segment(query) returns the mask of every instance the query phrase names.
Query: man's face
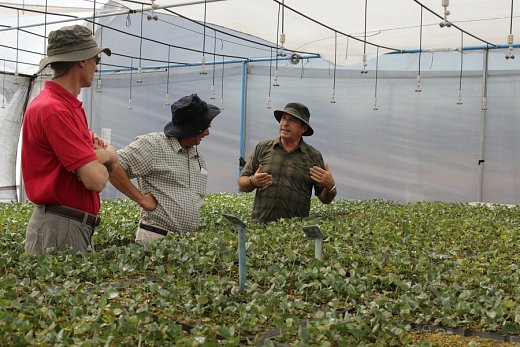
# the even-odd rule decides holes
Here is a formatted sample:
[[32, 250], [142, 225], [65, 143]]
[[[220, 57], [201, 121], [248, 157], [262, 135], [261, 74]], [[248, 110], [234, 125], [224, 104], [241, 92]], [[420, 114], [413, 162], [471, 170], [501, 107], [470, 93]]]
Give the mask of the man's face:
[[182, 144], [180, 144], [184, 147], [192, 147], [200, 144], [203, 138], [209, 135], [209, 128], [211, 127], [211, 123], [203, 132], [195, 136], [182, 139]]
[[100, 60], [100, 56], [95, 56], [91, 58], [86, 60], [85, 61], [85, 65], [84, 74], [81, 85], [83, 87], [90, 87], [92, 84], [92, 82], [94, 75], [98, 70], [98, 65]]
[[280, 137], [286, 140], [290, 140], [295, 141], [301, 139], [302, 135], [307, 129], [307, 125], [297, 118], [285, 113], [284, 113], [280, 119], [279, 128]]

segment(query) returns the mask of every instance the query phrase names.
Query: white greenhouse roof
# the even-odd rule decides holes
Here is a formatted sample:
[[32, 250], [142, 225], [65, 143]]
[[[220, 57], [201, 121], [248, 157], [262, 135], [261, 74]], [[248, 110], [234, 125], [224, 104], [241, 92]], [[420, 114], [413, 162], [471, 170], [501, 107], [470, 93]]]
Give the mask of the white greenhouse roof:
[[[231, 29], [280, 45], [280, 33], [285, 33], [284, 49], [307, 53], [317, 53], [325, 60], [339, 65], [360, 64], [365, 53], [368, 60], [377, 53], [382, 54], [397, 50], [452, 50], [464, 47], [482, 48], [497, 45], [508, 46], [508, 35], [512, 34], [513, 44], [518, 38], [518, 10], [512, 6], [512, 0], [499, 0], [491, 2], [482, 0], [391, 0], [254, 0], [228, 0], [182, 1], [176, 0], [134, 1], [116, 0], [107, 5], [107, 1], [77, 0], [26, 0], [1, 1], [0, 52], [12, 70], [12, 61], [23, 61], [29, 59], [36, 64], [41, 59], [44, 49], [44, 36], [51, 30], [70, 23], [73, 18], [84, 19], [110, 14], [125, 15], [132, 11], [143, 11], [150, 15], [153, 4], [155, 12], [181, 15], [190, 19]], [[23, 38], [17, 27], [43, 36], [41, 40]], [[441, 27], [440, 22], [444, 22], [445, 10], [443, 2], [450, 14], [445, 19], [454, 25]], [[158, 31], [153, 39], [160, 40], [168, 36]], [[37, 69], [34, 65], [21, 72], [28, 73]], [[39, 56], [33, 53], [31, 57], [26, 51], [40, 52]], [[194, 48], [200, 49], [200, 42], [195, 42]], [[154, 21], [146, 21], [145, 25], [152, 26]]]

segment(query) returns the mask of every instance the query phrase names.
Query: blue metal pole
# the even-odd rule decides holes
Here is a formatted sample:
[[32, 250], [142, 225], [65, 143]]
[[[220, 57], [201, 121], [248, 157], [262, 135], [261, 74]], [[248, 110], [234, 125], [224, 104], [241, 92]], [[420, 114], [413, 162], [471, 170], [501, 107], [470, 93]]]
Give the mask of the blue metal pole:
[[240, 291], [244, 290], [246, 286], [246, 262], [247, 258], [246, 253], [246, 244], [245, 227], [239, 224], [238, 231], [238, 242], [239, 264], [239, 287]]
[[[225, 60], [223, 64], [243, 64], [259, 62], [266, 62], [278, 60], [279, 61], [285, 61], [290, 59], [290, 57], [277, 57], [275, 58], [251, 58], [246, 60], [242, 59], [235, 59]], [[172, 68], [194, 67], [203, 65], [199, 62], [195, 62], [191, 63], [175, 63], [152, 66], [142, 66], [141, 68], [143, 71], [148, 70], [154, 70]], [[137, 70], [137, 68], [112, 68], [108, 69], [101, 69], [102, 74], [106, 72], [109, 73], [126, 72], [132, 70]], [[320, 55], [305, 55], [300, 59], [315, 59], [320, 58]], [[205, 65], [211, 65], [215, 64], [218, 65], [222, 64], [222, 61], [213, 62], [211, 61], [209, 62], [205, 62]]]
[[[245, 130], [246, 103], [247, 79], [247, 63], [245, 60], [242, 64], [242, 89], [241, 104], [240, 127], [240, 144], [239, 155], [241, 159], [244, 155], [245, 147], [245, 140], [244, 136]], [[240, 168], [239, 166], [237, 176], [240, 176]]]
[[[417, 53], [421, 52], [425, 53], [434, 52], [432, 53], [439, 52], [451, 52], [460, 51], [460, 48], [440, 49], [431, 49], [425, 48], [427, 49], [406, 49], [385, 53], [391, 55], [396, 54]], [[464, 46], [463, 51], [485, 50], [492, 49], [504, 49], [509, 48], [509, 45], [503, 44], [499, 44], [495, 46], [477, 45], [479, 46]], [[511, 46], [514, 48], [519, 48], [520, 44], [512, 44]]]

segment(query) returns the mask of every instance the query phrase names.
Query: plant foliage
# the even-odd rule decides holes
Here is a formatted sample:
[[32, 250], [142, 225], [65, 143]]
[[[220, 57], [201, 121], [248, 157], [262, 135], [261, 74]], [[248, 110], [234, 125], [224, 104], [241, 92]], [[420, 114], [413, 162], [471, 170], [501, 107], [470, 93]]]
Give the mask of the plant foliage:
[[[462, 203], [425, 202], [410, 204], [399, 204], [383, 200], [365, 201], [338, 200], [326, 206], [313, 199], [310, 218], [288, 219], [266, 224], [254, 224], [250, 219], [252, 194], [213, 194], [206, 198], [199, 230], [188, 234], [172, 234], [158, 242], [142, 245], [133, 242], [140, 212], [135, 204], [126, 200], [103, 201], [101, 212], [102, 221], [95, 234], [96, 251], [73, 255], [69, 252], [50, 252], [35, 258], [24, 253], [24, 233], [34, 205], [16, 203], [0, 204], [0, 239], [2, 276], [0, 282], [0, 345], [62, 345], [91, 346], [103, 345], [132, 346], [138, 345], [231, 346], [246, 344], [277, 345], [399, 346], [411, 344], [407, 334], [413, 324], [428, 324], [513, 335], [520, 335], [520, 251], [520, 208], [473, 206]], [[223, 213], [236, 215], [247, 223], [247, 290], [239, 291], [237, 243], [237, 229], [223, 217]], [[314, 259], [314, 242], [306, 238], [302, 230], [304, 225], [319, 225], [323, 233], [323, 260]]]

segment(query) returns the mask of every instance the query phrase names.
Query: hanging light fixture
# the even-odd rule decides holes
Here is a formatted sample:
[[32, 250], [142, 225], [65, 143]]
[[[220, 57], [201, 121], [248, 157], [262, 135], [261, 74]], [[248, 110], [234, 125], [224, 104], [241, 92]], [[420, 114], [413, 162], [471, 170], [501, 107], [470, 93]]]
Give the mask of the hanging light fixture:
[[224, 110], [224, 65], [225, 67], [224, 58], [224, 54], [222, 57], [222, 68], [221, 85], [221, 98], [220, 105], [219, 105], [221, 110]]
[[277, 20], [277, 43], [276, 41], [277, 48], [277, 52], [275, 60], [275, 69], [274, 73], [273, 84], [272, 85], [276, 87], [279, 86], [278, 81], [279, 74], [278, 67], [278, 57], [280, 54], [279, 50], [278, 52], [279, 46], [279, 38], [281, 38], [281, 34], [280, 36], [278, 35], [280, 28], [280, 19], [281, 5], [279, 4]]
[[19, 19], [20, 19], [19, 11], [17, 8], [17, 21], [16, 40], [16, 63], [14, 77], [13, 84], [15, 85], [19, 85], [19, 81], [18, 78], [19, 74], [18, 69], [19, 60], [18, 56], [19, 52], [19, 37], [20, 27], [20, 23]]
[[204, 12], [203, 31], [203, 44], [201, 62], [201, 69], [200, 74], [203, 75], [207, 74], [205, 71], [205, 66], [206, 60], [205, 55], [205, 51], [206, 31], [206, 25], [207, 5], [207, 0], [204, 0]]
[[169, 96], [169, 89], [170, 71], [170, 50], [171, 48], [168, 44], [168, 53], [167, 72], [167, 77], [166, 88], [165, 101], [165, 105], [170, 105], [171, 103]]
[[286, 55], [284, 51], [284, 45], [286, 41], [286, 35], [284, 32], [284, 12], [285, 8], [284, 4], [284, 0], [282, 0], [282, 9], [281, 7], [282, 13], [281, 18], [282, 24], [281, 24], [280, 43], [280, 50], [279, 54], [282, 58], [283, 57]]
[[449, 4], [449, 0], [442, 0], [442, 6], [444, 9], [444, 17], [443, 21], [440, 22], [439, 25], [442, 28], [446, 26], [447, 28], [451, 27], [452, 23], [448, 21], [448, 16], [450, 15], [450, 11], [448, 9]]
[[5, 107], [5, 88], [6, 70], [6, 62], [4, 58], [3, 63], [3, 73], [2, 90], [2, 104], [1, 108], [4, 109]]
[[375, 81], [375, 88], [374, 99], [373, 110], [378, 110], [377, 97], [378, 78], [378, 67], [379, 51], [379, 47], [377, 47], [376, 56], [376, 62]]
[[210, 92], [210, 99], [214, 100], [215, 98], [215, 78], [216, 60], [216, 29], [214, 32], [214, 43], [213, 62], [213, 67], [212, 80], [212, 84]]
[[460, 65], [459, 84], [458, 97], [457, 105], [462, 105], [462, 89], [461, 87], [462, 83], [463, 63], [463, 52], [464, 44], [463, 42], [464, 32], [461, 31], [461, 41], [460, 52], [461, 56]]
[[[44, 27], [44, 33], [43, 37], [44, 41], [44, 50], [42, 51], [46, 52], [47, 50], [47, 17], [48, 9], [47, 0], [45, 2]], [[44, 70], [40, 71], [40, 79], [39, 77], [40, 90], [44, 89], [43, 88], [43, 81], [42, 74], [43, 76], [43, 71]]]
[[336, 68], [337, 50], [337, 32], [335, 32], [335, 38], [334, 63], [333, 83], [333, 86], [331, 98], [331, 103], [336, 103], [335, 99], [336, 95], [336, 87], [335, 89], [336, 83]]
[[363, 69], [361, 72], [361, 74], [365, 74], [366, 75], [368, 73], [367, 68], [367, 57], [366, 52], [367, 38], [367, 4], [368, 0], [365, 0], [365, 11], [364, 16], [365, 14], [364, 21], [364, 39], [363, 41], [364, 45], [362, 59], [363, 65]]
[[421, 67], [422, 47], [422, 40], [423, 20], [423, 8], [421, 5], [420, 12], [420, 35], [419, 50], [418, 69], [418, 73], [416, 77], [416, 87], [415, 92], [419, 93], [420, 91], [421, 93]]
[[144, 6], [142, 3], [141, 18], [140, 38], [139, 58], [139, 63], [137, 71], [137, 77], [136, 82], [140, 84], [143, 82], [141, 74], [142, 72], [142, 51], [143, 31], [143, 26], [144, 10]]
[[510, 31], [507, 37], [508, 46], [508, 52], [505, 57], [507, 60], [510, 59], [514, 59], [515, 57], [513, 54], [513, 44], [514, 40], [512, 32], [513, 18], [513, 4], [514, 0], [511, 0], [511, 7], [510, 26]]
[[[96, 92], [102, 92], [102, 78], [101, 80], [102, 71], [100, 67], [98, 74], [98, 78], [96, 84]], [[102, 40], [103, 42], [103, 26], [101, 26], [100, 33], [100, 46], [103, 47]], [[99, 55], [100, 59], [100, 65], [101, 63], [101, 58], [102, 54]]]
[[345, 57], [345, 61], [349, 60], [348, 59], [349, 42], [349, 37], [347, 36], [346, 42]]
[[266, 109], [270, 109], [272, 108], [271, 89], [271, 85], [272, 67], [273, 53], [273, 49], [271, 46], [270, 51], [271, 55], [270, 53], [271, 60], [270, 58], [269, 75], [269, 86], [268, 93]]
[[[303, 79], [304, 73], [304, 62], [302, 58], [301, 61], [301, 66], [300, 79]], [[306, 62], [308, 63], [309, 61], [307, 58]]]
[[158, 18], [157, 14], [155, 14], [155, 9], [159, 8], [157, 4], [155, 4], [155, 0], [151, 0], [151, 14], [148, 14], [147, 16], [147, 20], [150, 21], [152, 20], [157, 22]]
[[133, 67], [133, 58], [131, 58], [130, 73], [130, 77], [129, 92], [128, 109], [132, 110], [133, 109], [132, 94], [132, 85]]

